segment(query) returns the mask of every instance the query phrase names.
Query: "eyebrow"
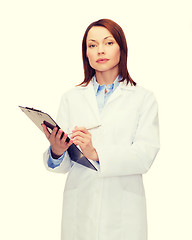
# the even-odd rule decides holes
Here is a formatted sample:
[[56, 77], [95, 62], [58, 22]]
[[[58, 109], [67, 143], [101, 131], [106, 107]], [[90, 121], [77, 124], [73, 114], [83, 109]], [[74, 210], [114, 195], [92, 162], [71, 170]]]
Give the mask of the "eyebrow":
[[[113, 36], [108, 36], [103, 39], [106, 40], [106, 39], [111, 37], [114, 38]], [[96, 40], [92, 39], [87, 40], [90, 41], [96, 42]]]

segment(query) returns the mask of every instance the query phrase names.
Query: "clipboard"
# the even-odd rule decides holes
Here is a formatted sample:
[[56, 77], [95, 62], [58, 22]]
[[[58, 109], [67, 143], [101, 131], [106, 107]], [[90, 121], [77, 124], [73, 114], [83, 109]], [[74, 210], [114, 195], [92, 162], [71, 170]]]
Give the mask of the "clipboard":
[[[50, 115], [46, 113], [36, 109], [32, 108], [19, 106], [19, 107], [32, 121], [43, 133], [43, 129], [41, 125], [43, 122], [49, 129], [51, 133], [53, 129], [55, 127], [57, 127], [59, 130], [60, 128], [56, 122], [54, 121]], [[89, 161], [77, 147], [74, 143], [68, 148], [68, 150], [67, 151], [69, 155], [71, 160], [75, 162], [91, 169], [97, 171], [97, 170], [93, 164]], [[69, 136], [68, 138], [67, 136], [66, 142], [69, 142], [70, 140]], [[61, 136], [61, 138], [64, 134], [64, 131]]]

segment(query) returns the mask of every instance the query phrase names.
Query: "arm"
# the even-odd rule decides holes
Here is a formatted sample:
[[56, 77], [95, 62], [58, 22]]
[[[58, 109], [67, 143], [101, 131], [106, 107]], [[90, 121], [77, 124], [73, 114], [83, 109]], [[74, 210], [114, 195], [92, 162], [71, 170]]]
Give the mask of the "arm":
[[75, 145], [79, 145], [80, 148], [85, 157], [91, 160], [95, 161], [99, 161], [98, 155], [95, 148], [93, 147], [92, 142], [92, 137], [90, 132], [84, 127], [78, 127], [76, 126], [72, 132], [73, 132], [72, 136], [71, 136], [73, 141]]
[[[67, 152], [66, 152], [68, 148], [73, 143], [72, 139], [69, 143], [66, 142], [67, 134], [64, 134], [63, 138], [61, 140], [61, 136], [63, 132], [61, 129], [57, 132], [58, 129], [56, 128], [53, 129], [52, 133], [49, 132], [47, 128], [43, 123], [42, 125], [43, 129], [46, 137], [50, 143], [50, 147], [49, 148], [44, 154], [44, 163], [47, 170], [56, 172], [60, 173], [64, 173], [68, 172], [73, 164], [71, 161], [69, 156]], [[67, 106], [66, 102], [64, 98], [62, 98], [59, 109], [57, 119], [57, 123], [66, 130], [67, 130], [68, 120], [66, 116], [68, 116], [69, 115], [65, 112], [67, 111]], [[65, 113], [64, 115], [62, 114]]]
[[64, 153], [73, 142], [71, 139], [69, 142], [66, 142], [68, 135], [65, 133], [63, 137], [61, 139], [61, 136], [63, 132], [60, 128], [59, 131], [57, 127], [55, 127], [52, 132], [53, 133], [50, 133], [45, 125], [46, 124], [42, 124], [43, 130], [46, 136], [46, 137], [50, 143], [51, 149], [51, 153], [55, 159], [57, 159], [61, 157]]
[[119, 176], [137, 174], [142, 174], [147, 172], [154, 160], [159, 150], [159, 135], [158, 112], [158, 108], [157, 103], [153, 95], [151, 93], [146, 99], [144, 103], [144, 108], [140, 115], [139, 121], [134, 138], [132, 144], [125, 142], [119, 141], [119, 144], [114, 144], [110, 140], [107, 142], [103, 142], [98, 146], [96, 148], [99, 157], [101, 176]]
[[51, 150], [51, 146], [49, 149], [49, 158], [47, 164], [48, 162], [48, 167], [52, 168], [53, 169], [56, 167], [60, 166], [60, 165], [62, 162], [65, 156], [65, 153], [67, 152], [62, 153], [64, 154], [60, 156], [54, 154]]
[[45, 134], [47, 138], [50, 143], [50, 147], [46, 153], [44, 154], [44, 158], [45, 162], [48, 167], [48, 168], [55, 169], [55, 168], [60, 166], [65, 156], [65, 154], [68, 148], [73, 142], [71, 139], [68, 144], [66, 141], [67, 135], [68, 134], [64, 134], [63, 138], [61, 140], [61, 136], [63, 132], [61, 129], [57, 132], [57, 127], [54, 128], [51, 134], [43, 123], [42, 125], [43, 129]]

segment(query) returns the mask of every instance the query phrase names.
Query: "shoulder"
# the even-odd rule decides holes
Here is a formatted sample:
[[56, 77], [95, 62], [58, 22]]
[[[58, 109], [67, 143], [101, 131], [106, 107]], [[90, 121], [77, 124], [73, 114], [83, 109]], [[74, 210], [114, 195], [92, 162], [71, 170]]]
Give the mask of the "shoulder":
[[154, 93], [150, 90], [143, 87], [137, 84], [136, 86], [128, 84], [128, 85], [123, 82], [120, 85], [121, 88], [125, 90], [127, 90], [128, 93], [131, 92], [137, 97], [143, 98], [148, 97], [155, 98]]
[[65, 97], [63, 96], [68, 96], [72, 94], [73, 95], [74, 94], [78, 94], [84, 87], [79, 86], [75, 86], [73, 87], [68, 90], [64, 92], [62, 96]]
[[151, 90], [145, 88], [137, 84], [136, 86], [132, 86], [128, 84], [128, 85], [123, 84], [119, 85], [123, 88], [125, 96], [127, 96], [127, 100], [128, 99], [132, 98], [131, 99], [132, 104], [136, 107], [134, 108], [137, 109], [137, 107], [142, 111], [146, 109], [150, 109], [153, 105], [157, 110], [158, 108], [158, 104], [156, 98], [154, 94]]
[[148, 98], [146, 97], [155, 98], [154, 93], [150, 90], [138, 85], [136, 85], [135, 89], [136, 87], [136, 93], [139, 95], [143, 95], [141, 96]]
[[78, 98], [76, 97], [80, 96], [91, 88], [93, 88], [91, 83], [89, 83], [88, 86], [75, 86], [70, 89], [66, 91], [62, 94], [62, 98], [61, 98], [62, 100], [71, 99]]
[[152, 91], [141, 86], [136, 86], [136, 91], [138, 99], [140, 96], [140, 101], [142, 108], [143, 111], [147, 110], [147, 112], [150, 108], [151, 110], [154, 109], [156, 111], [158, 111], [158, 103], [154, 94]]

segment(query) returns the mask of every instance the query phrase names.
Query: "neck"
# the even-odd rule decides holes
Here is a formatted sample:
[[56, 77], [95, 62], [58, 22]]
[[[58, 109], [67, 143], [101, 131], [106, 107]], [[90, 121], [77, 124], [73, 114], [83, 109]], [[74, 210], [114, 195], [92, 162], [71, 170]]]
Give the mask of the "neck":
[[118, 69], [111, 69], [110, 71], [100, 72], [101, 71], [96, 71], [96, 76], [97, 82], [101, 85], [105, 85], [112, 84], [114, 82], [118, 75]]

